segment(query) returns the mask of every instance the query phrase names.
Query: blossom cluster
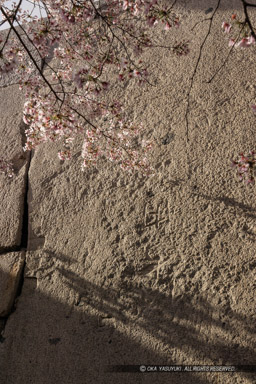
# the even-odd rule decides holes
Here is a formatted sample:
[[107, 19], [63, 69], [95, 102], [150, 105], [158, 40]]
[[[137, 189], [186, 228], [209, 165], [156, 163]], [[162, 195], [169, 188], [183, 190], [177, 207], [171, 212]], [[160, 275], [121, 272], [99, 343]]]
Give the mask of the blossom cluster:
[[172, 49], [174, 53], [178, 56], [186, 55], [190, 52], [189, 47], [189, 42], [187, 41], [181, 41], [180, 43], [176, 42]]
[[[101, 156], [105, 156], [108, 160], [118, 162], [123, 169], [130, 171], [137, 170], [145, 174], [153, 172], [147, 159], [147, 153], [153, 146], [151, 142], [135, 147], [135, 139], [144, 131], [140, 123], [137, 127], [125, 118], [120, 104], [116, 100], [111, 104], [104, 104], [99, 97], [110, 88], [110, 84], [106, 77], [110, 64], [117, 69], [117, 78], [121, 81], [134, 79], [140, 85], [147, 83], [148, 73], [147, 69], [141, 60], [137, 62], [134, 57], [141, 55], [144, 49], [153, 46], [146, 29], [162, 22], [166, 31], [173, 26], [179, 27], [179, 17], [169, 8], [159, 4], [158, 0], [105, 0], [103, 9], [97, 7], [94, 1], [85, 0], [81, 2], [75, 2], [71, 0], [45, 0], [43, 4], [47, 11], [47, 20], [38, 20], [19, 9], [15, 17], [18, 22], [23, 22], [23, 48], [17, 39], [11, 38], [4, 48], [0, 48], [0, 75], [14, 71], [20, 75], [19, 90], [26, 89], [26, 101], [24, 107], [24, 122], [30, 126], [26, 131], [27, 142], [23, 150], [28, 151], [47, 141], [63, 140], [63, 149], [58, 152], [60, 160], [71, 159], [71, 146], [76, 136], [83, 135], [82, 158], [83, 158], [82, 169], [94, 163]], [[54, 69], [50, 67], [50, 75], [46, 77], [39, 69], [40, 58], [47, 59], [50, 49], [58, 62], [58, 68]], [[173, 46], [173, 52], [179, 55], [188, 54], [187, 42], [181, 42]], [[15, 9], [7, 11], [6, 7], [0, 8], [4, 20], [12, 20]], [[29, 60], [25, 49], [27, 37], [34, 48], [29, 50]], [[97, 125], [101, 117], [107, 118], [108, 123], [104, 128]], [[1, 0], [0, 7], [5, 3]]]
[[[248, 48], [255, 45], [255, 39], [247, 22], [242, 22], [237, 19], [237, 15], [235, 14], [231, 15], [232, 24], [225, 22], [222, 23], [222, 27], [225, 33], [229, 34], [233, 28], [239, 27], [239, 35], [237, 41], [240, 37], [241, 32], [242, 34], [242, 39], [236, 42], [235, 38], [230, 38], [229, 43], [229, 47], [242, 48]], [[255, 177], [256, 161], [256, 156], [255, 152], [251, 150], [246, 156], [243, 153], [239, 153], [240, 159], [236, 160], [231, 160], [231, 167], [236, 168], [238, 176], [240, 181], [243, 181], [247, 184], [255, 184]], [[254, 113], [256, 112], [256, 105], [252, 105], [251, 107]]]
[[[242, 39], [236, 42], [235, 38], [230, 38], [229, 40], [229, 44], [227, 44], [231, 47], [233, 46], [236, 48], [248, 48], [255, 44], [255, 40], [254, 36], [252, 36], [250, 29], [247, 23], [242, 22], [237, 19], [237, 15], [233, 14], [231, 17], [232, 23], [231, 21], [232, 24], [225, 22], [222, 23], [222, 27], [225, 33], [228, 34], [230, 33], [232, 29], [238, 27], [242, 33]], [[240, 33], [239, 36], [240, 38]]]
[[237, 169], [237, 173], [239, 177], [239, 180], [242, 181], [244, 180], [246, 184], [254, 184], [255, 182], [255, 177], [254, 179], [255, 174], [256, 164], [256, 154], [254, 151], [250, 151], [246, 156], [242, 153], [238, 154], [240, 155], [240, 159], [236, 160], [237, 161], [233, 160], [232, 159], [231, 166]]

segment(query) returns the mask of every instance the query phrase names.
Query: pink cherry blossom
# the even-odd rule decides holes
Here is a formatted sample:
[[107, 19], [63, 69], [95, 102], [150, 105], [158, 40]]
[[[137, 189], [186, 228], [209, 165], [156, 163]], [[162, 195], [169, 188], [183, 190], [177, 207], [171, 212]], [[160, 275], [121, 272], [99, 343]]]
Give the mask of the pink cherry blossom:
[[252, 105], [251, 106], [251, 107], [254, 113], [256, 113], [256, 105], [254, 104]]
[[234, 46], [235, 42], [235, 40], [234, 39], [230, 39], [229, 42], [228, 46], [230, 47]]
[[165, 28], [163, 29], [168, 30], [171, 28], [171, 25], [167, 22], [165, 25]]
[[[98, 12], [91, 1], [77, 5], [71, 0], [44, 0], [49, 12], [47, 21], [33, 19], [33, 23], [27, 23], [28, 14], [24, 12], [17, 16], [24, 20], [24, 28], [34, 45], [37, 53], [47, 63], [50, 48], [54, 57], [59, 59], [58, 69], [54, 70], [49, 67], [50, 73], [46, 80], [38, 66], [39, 59], [32, 55], [28, 61], [26, 51], [21, 49], [18, 41], [14, 38], [9, 39], [4, 51], [0, 69], [1, 73], [13, 72], [19, 76], [19, 90], [26, 89], [26, 100], [23, 112], [23, 120], [29, 126], [26, 132], [27, 140], [23, 151], [32, 150], [42, 143], [59, 141], [63, 142], [63, 149], [58, 152], [58, 157], [62, 160], [69, 160], [72, 154], [71, 145], [77, 133], [85, 135], [82, 150], [83, 168], [95, 163], [100, 156], [105, 156], [108, 160], [117, 162], [121, 167], [129, 172], [140, 170], [145, 176], [153, 172], [146, 155], [153, 146], [151, 142], [134, 148], [133, 139], [143, 132], [144, 127], [132, 123], [124, 117], [123, 108], [119, 102], [115, 101], [110, 105], [106, 105], [101, 98], [102, 93], [108, 89], [110, 85], [105, 76], [110, 65], [117, 67], [117, 76], [120, 81], [138, 81], [139, 85], [147, 83], [148, 72], [142, 61], [132, 62], [125, 49], [119, 47], [120, 39], [117, 34], [118, 28], [122, 27], [123, 34], [121, 42], [124, 48], [128, 45], [138, 56], [147, 48], [153, 46], [146, 29], [147, 25], [153, 27], [160, 21], [164, 24], [166, 30], [179, 25], [179, 20], [172, 10], [158, 5], [157, 0], [114, 0], [105, 2], [106, 7]], [[98, 120], [104, 116], [107, 120], [106, 127], [99, 127]], [[10, 14], [7, 10], [0, 9], [7, 21]], [[101, 49], [109, 43], [109, 34], [113, 39], [107, 50]], [[144, 27], [137, 22], [140, 17], [144, 17]], [[105, 27], [100, 31], [97, 17]], [[127, 20], [121, 17], [124, 11], [128, 14]], [[183, 54], [182, 47], [175, 51]], [[133, 35], [139, 36], [134, 40]], [[0, 6], [4, 3], [0, 0]]]
[[149, 26], [154, 26], [158, 24], [158, 20], [154, 17], [150, 17], [152, 18], [149, 18], [147, 22]]
[[231, 27], [232, 27], [231, 24], [227, 23], [228, 22], [223, 22], [222, 24], [222, 28], [223, 28], [225, 33], [230, 33]]
[[255, 40], [254, 36], [250, 35], [252, 36], [249, 36], [248, 41], [249, 44], [254, 45], [255, 44]]
[[233, 168], [237, 168], [237, 174], [239, 178], [240, 181], [243, 181], [247, 184], [254, 184], [255, 177], [256, 161], [255, 152], [253, 151], [249, 151], [249, 152], [246, 156], [242, 153], [239, 154], [241, 158], [236, 161], [234, 160], [233, 159], [231, 165]]
[[251, 45], [255, 43], [255, 40], [250, 37], [244, 37], [246, 38], [242, 38], [242, 40], [235, 44], [235, 48], [239, 48], [237, 47], [243, 48], [247, 48], [251, 46]]

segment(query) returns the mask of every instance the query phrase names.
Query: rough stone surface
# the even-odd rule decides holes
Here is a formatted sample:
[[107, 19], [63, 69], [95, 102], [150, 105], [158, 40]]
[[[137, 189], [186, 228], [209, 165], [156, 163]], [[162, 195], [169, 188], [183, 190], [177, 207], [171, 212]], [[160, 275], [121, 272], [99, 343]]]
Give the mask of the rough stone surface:
[[12, 252], [14, 253], [2, 254], [0, 257], [0, 317], [5, 317], [9, 315], [14, 303], [22, 274], [25, 258], [24, 252]]
[[156, 28], [155, 33], [164, 45], [173, 45], [175, 39], [191, 39], [191, 53], [185, 58], [175, 57], [167, 50], [157, 48], [144, 53], [144, 59], [150, 62], [150, 71], [157, 80], [156, 87], [139, 87], [132, 83], [122, 85], [115, 83], [105, 98], [122, 100], [130, 119], [143, 123], [147, 128], [146, 138], [154, 137], [157, 144], [152, 155], [152, 164], [157, 168], [156, 176], [149, 179], [128, 175], [102, 160], [97, 168], [81, 173], [81, 138], [76, 139], [74, 159], [63, 164], [57, 157], [58, 143], [46, 144], [36, 150], [29, 170], [29, 237], [24, 284], [16, 311], [9, 317], [3, 333], [4, 341], [0, 345], [1, 384], [35, 383], [39, 384], [132, 383], [253, 384], [256, 380], [256, 373], [178, 373], [172, 374], [106, 373], [106, 366], [114, 364], [161, 364], [165, 365], [196, 364], [218, 365], [255, 364], [255, 288], [255, 255], [256, 215], [255, 186], [247, 187], [237, 181], [228, 163], [238, 152], [256, 148], [255, 120], [249, 105], [255, 102], [255, 56], [252, 50], [237, 50], [232, 52], [225, 66], [210, 84], [206, 83], [222, 64], [229, 51], [221, 26], [222, 21], [228, 20], [233, 12], [243, 12], [239, 1], [223, 1], [213, 20], [211, 31], [201, 52], [201, 58], [190, 93], [189, 126], [189, 144], [185, 141], [187, 95], [198, 56], [209, 27], [209, 21], [201, 22], [191, 31], [196, 22], [207, 18], [205, 11], [216, 6], [214, 1], [178, 1], [175, 7], [183, 17], [183, 26], [168, 37]]
[[[23, 121], [23, 108], [26, 100], [25, 95], [25, 90], [19, 90], [18, 82], [20, 78], [16, 73], [11, 72], [5, 76], [0, 75], [0, 103], [1, 117], [0, 121], [1, 143], [1, 155], [4, 159], [12, 162], [14, 167], [15, 177], [11, 180], [0, 173], [0, 208], [2, 213], [0, 217], [0, 251], [14, 249], [20, 245], [24, 208], [24, 201], [27, 185], [26, 179], [30, 162], [30, 153], [24, 153], [23, 149], [26, 139], [24, 130], [28, 128]], [[0, 37], [4, 40], [7, 36], [8, 30], [0, 31]], [[52, 57], [48, 57], [47, 64], [51, 61]], [[22, 30], [18, 27], [19, 33], [23, 34]], [[29, 47], [31, 48], [31, 44], [26, 42]], [[11, 32], [11, 37], [15, 34]], [[26, 41], [24, 35], [22, 38]]]
[[24, 96], [19, 90], [17, 85], [12, 86], [0, 89], [0, 99], [1, 117], [0, 121], [1, 143], [1, 157], [13, 163], [14, 167], [15, 176], [12, 180], [7, 178], [4, 174], [0, 174], [0, 208], [1, 212], [0, 219], [0, 250], [17, 246], [20, 244], [24, 202], [25, 186], [25, 180], [28, 164], [28, 156], [22, 149], [23, 144], [22, 133], [24, 126], [21, 122], [22, 120], [22, 113], [24, 101]]

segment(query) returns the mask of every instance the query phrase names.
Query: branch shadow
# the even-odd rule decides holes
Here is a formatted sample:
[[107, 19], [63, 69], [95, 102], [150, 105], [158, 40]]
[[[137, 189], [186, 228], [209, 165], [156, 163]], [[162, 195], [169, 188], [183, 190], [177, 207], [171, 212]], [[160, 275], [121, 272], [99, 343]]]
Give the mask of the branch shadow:
[[[219, 1], [215, 0], [211, 0], [207, 1], [203, 0], [176, 0], [171, 2], [174, 3], [174, 9], [175, 11], [175, 6], [181, 6], [187, 9], [194, 10], [202, 10], [206, 16], [211, 16], [211, 15], [214, 11]], [[220, 3], [218, 7], [218, 10], [229, 10], [233, 11], [239, 9], [243, 10], [242, 9], [242, 4], [240, 0], [230, 0], [226, 1], [220, 1]]]
[[[135, 373], [110, 373], [107, 368], [112, 365], [156, 365], [199, 364], [206, 361], [210, 364], [246, 365], [255, 363], [256, 351], [237, 337], [237, 326], [245, 332], [248, 338], [254, 338], [256, 330], [255, 319], [235, 312], [230, 309], [227, 320], [216, 319], [213, 314], [219, 310], [202, 297], [195, 303], [191, 295], [185, 295], [175, 299], [151, 288], [139, 287], [132, 283], [121, 282], [120, 287], [109, 286], [103, 287], [65, 268], [66, 255], [55, 255], [55, 260], [61, 261], [50, 275], [47, 270], [40, 280], [32, 276], [25, 277], [22, 292], [15, 309], [8, 319], [1, 337], [0, 348], [0, 364], [1, 370], [0, 383], [19, 384], [34, 382], [39, 383], [72, 383], [83, 384], [87, 382], [104, 383], [166, 383], [170, 381], [174, 384], [179, 383], [203, 384], [214, 382], [201, 373], [169, 373], [168, 375]], [[252, 377], [247, 373], [238, 373], [243, 377]], [[48, 256], [54, 254], [48, 251]], [[188, 360], [184, 362], [184, 355]]]
[[252, 207], [237, 201], [235, 199], [227, 197], [228, 196], [215, 196], [215, 197], [207, 195], [204, 194], [196, 191], [197, 188], [195, 184], [194, 188], [194, 191], [191, 191], [191, 194], [197, 196], [201, 197], [209, 201], [219, 202], [223, 202], [227, 207], [231, 207], [238, 208], [243, 211], [244, 214], [249, 218], [256, 219], [256, 209]]

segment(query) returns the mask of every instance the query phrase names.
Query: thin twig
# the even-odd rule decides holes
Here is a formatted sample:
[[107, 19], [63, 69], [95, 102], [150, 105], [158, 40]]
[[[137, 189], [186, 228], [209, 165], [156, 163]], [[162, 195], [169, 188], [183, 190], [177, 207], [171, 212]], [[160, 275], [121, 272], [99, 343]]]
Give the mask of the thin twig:
[[242, 0], [241, 1], [243, 5], [244, 12], [245, 18], [245, 23], [247, 23], [250, 29], [252, 35], [256, 40], [256, 35], [255, 33], [249, 17], [247, 9], [249, 7], [256, 7], [256, 4], [252, 4], [247, 2], [248, 1]]
[[[8, 32], [8, 34], [6, 38], [5, 42], [1, 50], [0, 51], [0, 56], [1, 58], [2, 51], [3, 51], [8, 40], [12, 29], [11, 28]], [[21, 6], [22, 0], [20, 0], [19, 4], [18, 4], [13, 16], [13, 20], [15, 20], [16, 19], [16, 15], [20, 6]], [[3, 7], [0, 8], [0, 9], [5, 16], [5, 13], [3, 11]], [[5, 21], [8, 21], [10, 24], [9, 19], [7, 16]]]
[[24, 43], [16, 29], [14, 28], [13, 23], [5, 12], [2, 7], [1, 10], [4, 15], [8, 21], [12, 30], [13, 30], [16, 35], [18, 39], [22, 45], [38, 71], [40, 75], [51, 90], [55, 96], [59, 101], [62, 101], [57, 95], [51, 85], [48, 81], [47, 79], [41, 71], [36, 61], [32, 55], [31, 54], [25, 43]]
[[198, 25], [202, 22], [210, 20], [210, 18], [206, 18], [206, 19], [201, 20], [196, 23], [195, 24], [191, 29], [192, 32], [197, 25]]
[[[130, 62], [136, 69], [140, 69], [135, 63], [132, 59], [125, 44], [114, 32], [111, 25], [110, 24], [107, 20], [106, 17], [101, 14], [95, 6], [92, 0], [89, 0], [95, 10], [96, 14], [102, 19], [109, 29], [112, 35], [112, 37], [119, 41], [125, 51], [128, 58]], [[122, 30], [123, 33], [126, 33], [132, 37], [136, 39], [140, 42], [139, 38], [134, 35], [130, 34], [130, 32], [122, 28], [121, 26], [116, 25], [113, 27], [115, 27]], [[150, 85], [154, 87], [156, 86], [148, 81], [146, 78], [143, 79]]]
[[239, 32], [239, 34], [237, 38], [231, 48], [226, 58], [222, 64], [212, 77], [207, 81], [205, 82], [207, 83], [211, 83], [212, 81], [222, 68], [224, 67], [228, 60], [230, 55], [233, 50], [235, 46], [235, 44], [239, 39], [242, 32], [246, 25], [246, 23], [249, 27], [251, 32], [251, 34], [256, 40], [256, 35], [255, 33], [248, 14], [247, 7], [256, 7], [256, 4], [251, 4], [244, 0], [241, 0], [243, 7], [245, 18], [244, 22], [242, 23], [242, 27]]
[[213, 18], [219, 7], [220, 3], [221, 0], [218, 0], [218, 1], [217, 5], [211, 17], [208, 19], [210, 22], [209, 26], [208, 31], [200, 47], [199, 55], [193, 72], [192, 76], [190, 80], [190, 85], [187, 94], [187, 106], [185, 114], [186, 126], [186, 137], [188, 143], [189, 141], [188, 134], [188, 130], [189, 126], [188, 117], [190, 106], [190, 96], [194, 81], [195, 74], [196, 74], [199, 63], [201, 58], [202, 50], [210, 33], [212, 24]]
[[208, 84], [212, 82], [212, 81], [222, 68], [224, 67], [228, 60], [230, 55], [234, 48], [235, 47], [235, 43], [239, 40], [241, 33], [245, 26], [245, 23], [240, 30], [239, 33], [239, 34], [237, 38], [231, 48], [228, 54], [225, 59], [221, 65], [211, 78], [207, 81], [205, 82], [208, 83]]

